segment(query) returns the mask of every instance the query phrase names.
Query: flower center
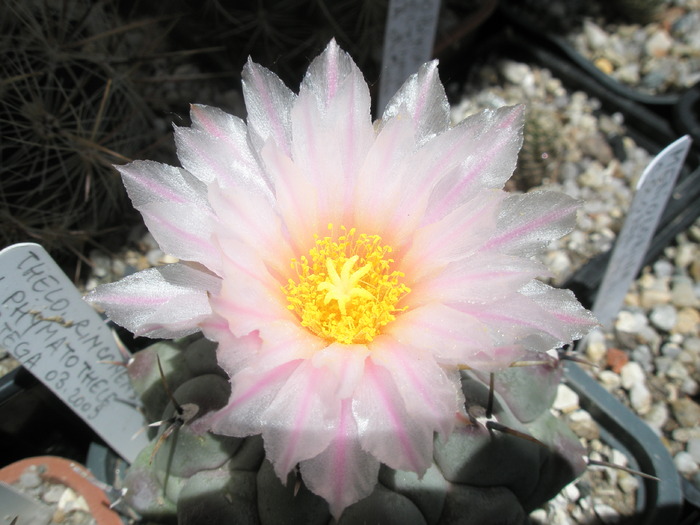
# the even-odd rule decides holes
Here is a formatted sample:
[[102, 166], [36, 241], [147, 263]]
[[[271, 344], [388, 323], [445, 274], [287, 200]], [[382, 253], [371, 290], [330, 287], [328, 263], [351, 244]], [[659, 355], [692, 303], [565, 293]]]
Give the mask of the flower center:
[[[362, 344], [371, 342], [383, 326], [395, 319], [395, 313], [402, 310], [395, 307], [400, 298], [411, 291], [401, 280], [404, 276], [402, 272], [392, 269], [394, 260], [388, 256], [392, 251], [391, 246], [383, 245], [379, 235], [356, 234], [355, 228], [347, 229], [341, 226], [340, 236], [316, 237], [315, 245], [309, 252], [309, 257], [303, 256], [290, 262], [297, 275], [297, 279], [289, 279], [288, 284], [282, 288], [289, 303], [288, 308], [298, 315], [302, 325], [324, 339], [345, 344]], [[329, 230], [333, 231], [333, 225], [329, 223]]]

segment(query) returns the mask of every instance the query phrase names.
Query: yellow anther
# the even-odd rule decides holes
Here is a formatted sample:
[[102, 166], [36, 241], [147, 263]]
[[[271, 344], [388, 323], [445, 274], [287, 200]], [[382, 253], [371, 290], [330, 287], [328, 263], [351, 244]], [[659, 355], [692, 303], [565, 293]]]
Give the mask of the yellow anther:
[[[402, 309], [396, 307], [398, 301], [411, 290], [399, 280], [404, 274], [392, 268], [394, 260], [388, 257], [392, 250], [390, 246], [382, 246], [380, 237], [376, 235], [356, 234], [355, 230], [341, 227], [339, 236], [316, 238], [315, 246], [309, 251], [310, 257], [303, 256], [292, 261], [292, 266], [297, 272], [297, 280], [291, 279], [283, 289], [289, 302], [288, 308], [297, 314], [302, 325], [326, 340], [349, 344], [370, 342], [386, 324], [395, 319], [395, 314]], [[333, 225], [328, 227], [333, 232]]]

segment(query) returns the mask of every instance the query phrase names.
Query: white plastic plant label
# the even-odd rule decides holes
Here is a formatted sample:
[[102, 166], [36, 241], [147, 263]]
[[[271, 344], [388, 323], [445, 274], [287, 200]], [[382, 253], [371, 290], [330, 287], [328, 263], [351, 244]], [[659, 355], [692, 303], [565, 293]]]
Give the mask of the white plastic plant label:
[[690, 137], [686, 135], [675, 141], [658, 154], [647, 167], [639, 181], [634, 198], [621, 231], [617, 239], [603, 280], [599, 288], [593, 308], [593, 312], [603, 326], [611, 325], [623, 303], [630, 286], [640, 268], [649, 245], [684, 162], [691, 143]]
[[380, 115], [391, 98], [401, 86], [407, 78], [416, 72], [422, 64], [431, 59], [434, 45], [440, 6], [440, 0], [390, 0], [387, 15], [381, 70], [380, 86], [377, 109]]
[[138, 453], [148, 443], [144, 432], [134, 436], [146, 423], [142, 415], [136, 408], [138, 398], [130, 384], [125, 366], [109, 363], [125, 361], [110, 330], [100, 317], [82, 298], [81, 294], [44, 249], [37, 244], [21, 243], [6, 248], [0, 252], [0, 345], [6, 349], [85, 421], [118, 453], [127, 461], [132, 462]]

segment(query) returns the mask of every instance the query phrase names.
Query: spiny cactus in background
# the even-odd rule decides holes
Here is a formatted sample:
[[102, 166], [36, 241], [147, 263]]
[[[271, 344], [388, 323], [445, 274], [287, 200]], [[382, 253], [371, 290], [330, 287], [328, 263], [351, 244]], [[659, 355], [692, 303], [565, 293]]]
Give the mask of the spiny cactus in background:
[[546, 184], [556, 182], [558, 178], [558, 163], [553, 163], [551, 159], [557, 159], [561, 150], [561, 132], [560, 123], [555, 111], [551, 108], [531, 106], [527, 111], [524, 129], [524, 137], [523, 146], [519, 153], [518, 162], [513, 177], [509, 183], [514, 183], [517, 190], [524, 191]]
[[[532, 355], [533, 362], [495, 374], [491, 390], [489, 375], [464, 370], [462, 384], [468, 416], [445, 443], [436, 438], [433, 464], [421, 480], [412, 472], [394, 471], [382, 465], [375, 492], [346, 509], [337, 523], [347, 525], [367, 523], [398, 524], [522, 524], [528, 512], [544, 503], [585, 469], [584, 450], [566, 424], [549, 413], [562, 373], [559, 360], [548, 356]], [[159, 432], [127, 471], [125, 482], [125, 501], [145, 519], [166, 522], [177, 518], [179, 524], [242, 523], [324, 525], [332, 521], [326, 501], [307, 490], [300, 478], [291, 473], [284, 486], [265, 457], [260, 436], [245, 439], [193, 432], [189, 425], [207, 412], [225, 406], [231, 389], [224, 372], [216, 365], [216, 344], [194, 336], [175, 342], [159, 342], [136, 354], [127, 367], [132, 383], [142, 399], [149, 418], [162, 421]], [[158, 362], [162, 364], [165, 381], [161, 380]], [[531, 436], [532, 440], [513, 435], [518, 432]], [[168, 391], [172, 391], [177, 407], [169, 400]]]
[[127, 160], [147, 143], [153, 126], [146, 104], [132, 83], [129, 68], [112, 64], [123, 57], [124, 36], [121, 28], [115, 28], [116, 13], [108, 9], [109, 4], [78, 0], [67, 2], [27, 2], [16, 0], [0, 3], [0, 55], [0, 124], [3, 130], [0, 146], [0, 240], [3, 244], [31, 240], [40, 242], [57, 256], [78, 255], [84, 245], [100, 235], [118, 232], [128, 224], [123, 215], [129, 206], [119, 177], [110, 165]]
[[[311, 57], [319, 53], [331, 38], [336, 39], [341, 46], [350, 53], [367, 78], [374, 84], [379, 76], [389, 0], [172, 0], [166, 3], [134, 1], [137, 12], [158, 16], [179, 13], [174, 29], [179, 43], [185, 42], [186, 47], [203, 48], [225, 45], [225, 51], [208, 53], [207, 60], [216, 70], [237, 71], [241, 69], [249, 57], [271, 69], [288, 84], [297, 85], [301, 79]], [[459, 32], [456, 26], [491, 0], [444, 0], [441, 4], [441, 13], [436, 42], [436, 48], [443, 38], [453, 47], [457, 45], [450, 36]]]
[[667, 4], [667, 0], [614, 0], [610, 2], [610, 8], [620, 15], [626, 22], [647, 23], [652, 21], [659, 15], [665, 4]]

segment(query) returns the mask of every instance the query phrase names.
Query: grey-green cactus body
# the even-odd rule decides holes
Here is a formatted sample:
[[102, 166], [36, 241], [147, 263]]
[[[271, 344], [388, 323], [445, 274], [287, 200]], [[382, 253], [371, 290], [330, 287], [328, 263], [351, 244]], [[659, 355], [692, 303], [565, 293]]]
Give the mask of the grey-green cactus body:
[[[547, 501], [585, 469], [584, 450], [567, 426], [549, 412], [562, 374], [556, 358], [541, 364], [510, 369], [495, 375], [492, 421], [536, 438], [540, 443], [487, 428], [483, 421], [489, 393], [489, 374], [464, 373], [462, 384], [468, 417], [461, 419], [447, 440], [435, 439], [434, 462], [421, 479], [413, 472], [396, 471], [382, 466], [374, 493], [344, 510], [337, 525], [350, 525], [367, 523], [432, 525], [467, 524], [525, 524], [528, 512]], [[216, 345], [203, 339], [190, 338], [177, 342], [158, 343], [138, 353], [128, 369], [150, 417], [164, 421], [158, 433], [129, 469], [125, 481], [127, 503], [147, 520], [185, 524], [229, 523], [271, 525], [289, 524], [324, 525], [335, 524], [326, 502], [308, 490], [296, 473], [291, 473], [283, 485], [266, 459], [260, 435], [244, 439], [194, 432], [189, 423], [206, 413], [226, 405], [231, 389], [225, 375], [216, 365]], [[159, 376], [156, 355], [160, 358], [169, 389], [179, 405], [195, 404], [199, 410], [190, 422], [179, 421]], [[170, 425], [175, 425], [167, 439], [161, 437]]]

